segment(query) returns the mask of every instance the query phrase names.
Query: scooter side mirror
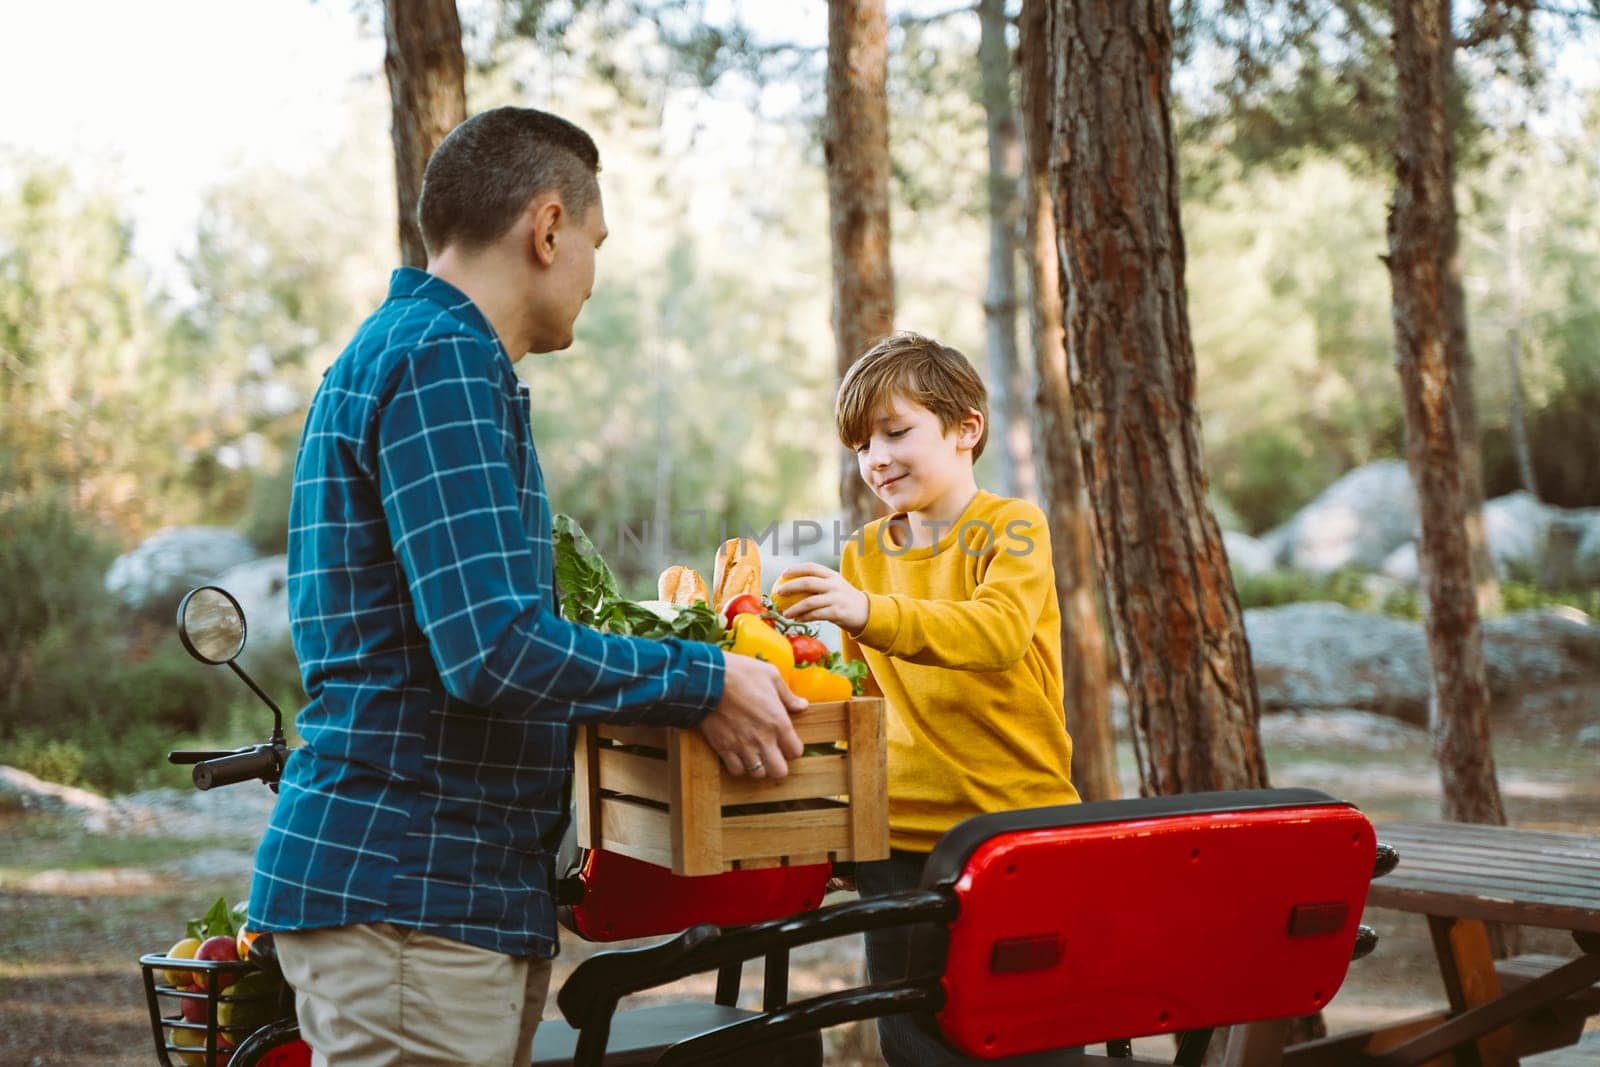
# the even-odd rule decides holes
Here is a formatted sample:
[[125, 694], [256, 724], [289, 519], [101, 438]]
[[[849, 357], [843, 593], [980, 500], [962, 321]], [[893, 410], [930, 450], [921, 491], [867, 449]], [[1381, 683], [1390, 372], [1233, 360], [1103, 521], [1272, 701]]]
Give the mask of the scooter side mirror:
[[216, 586], [204, 586], [192, 590], [184, 596], [178, 607], [177, 626], [182, 644], [191, 656], [204, 663], [212, 665], [230, 664], [239, 656], [245, 645], [247, 629], [243, 610], [237, 600], [225, 590]]

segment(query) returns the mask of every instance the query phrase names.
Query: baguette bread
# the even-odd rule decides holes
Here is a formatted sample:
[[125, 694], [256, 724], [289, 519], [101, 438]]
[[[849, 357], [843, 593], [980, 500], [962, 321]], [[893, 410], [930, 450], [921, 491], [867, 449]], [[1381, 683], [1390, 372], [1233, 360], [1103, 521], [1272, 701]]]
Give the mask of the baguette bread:
[[706, 601], [709, 605], [710, 597], [706, 585], [702, 577], [694, 569], [681, 565], [673, 565], [663, 571], [658, 580], [658, 598], [678, 606], [686, 607], [697, 601]]
[[720, 611], [727, 602], [736, 596], [747, 593], [759, 596], [761, 588], [760, 557], [759, 548], [752, 539], [734, 538], [724, 542], [717, 552], [714, 569], [713, 588], [713, 606]]

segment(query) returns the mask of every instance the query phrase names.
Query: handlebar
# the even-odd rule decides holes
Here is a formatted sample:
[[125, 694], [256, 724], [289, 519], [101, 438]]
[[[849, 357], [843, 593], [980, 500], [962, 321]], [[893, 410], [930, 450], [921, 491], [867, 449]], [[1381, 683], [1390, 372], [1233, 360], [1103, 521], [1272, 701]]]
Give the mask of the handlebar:
[[198, 750], [169, 752], [169, 762], [176, 764], [195, 764], [192, 775], [195, 788], [205, 790], [257, 778], [275, 788], [287, 753], [280, 743], [270, 742], [235, 750]]

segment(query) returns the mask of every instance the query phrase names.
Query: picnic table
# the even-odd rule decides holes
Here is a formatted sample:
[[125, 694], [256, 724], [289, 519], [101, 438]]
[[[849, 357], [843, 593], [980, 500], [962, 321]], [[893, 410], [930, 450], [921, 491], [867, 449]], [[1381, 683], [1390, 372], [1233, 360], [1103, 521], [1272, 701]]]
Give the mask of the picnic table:
[[[1376, 1063], [1397, 1066], [1454, 1062], [1475, 1062], [1487, 1066], [1516, 1063], [1518, 1056], [1572, 1044], [1581, 1034], [1585, 1016], [1600, 1009], [1600, 837], [1460, 823], [1400, 822], [1377, 826], [1378, 839], [1399, 850], [1399, 867], [1369, 887], [1368, 905], [1426, 915], [1450, 1009], [1374, 1030], [1335, 1036], [1295, 1050], [1294, 1064]], [[1578, 958], [1522, 957], [1497, 964], [1491, 953], [1487, 921], [1571, 931], [1580, 951]]]

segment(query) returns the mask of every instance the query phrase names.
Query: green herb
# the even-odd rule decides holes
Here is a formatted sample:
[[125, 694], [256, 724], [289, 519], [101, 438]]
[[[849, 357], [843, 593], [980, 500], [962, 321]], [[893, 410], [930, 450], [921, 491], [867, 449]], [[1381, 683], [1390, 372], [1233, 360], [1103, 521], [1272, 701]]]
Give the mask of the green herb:
[[555, 577], [563, 616], [578, 624], [599, 627], [598, 616], [605, 601], [619, 599], [619, 588], [615, 577], [592, 542], [573, 517], [559, 513], [553, 520], [555, 560]]
[[821, 665], [833, 672], [843, 675], [851, 681], [853, 695], [860, 696], [864, 694], [868, 668], [864, 660], [847, 661], [840, 652], [831, 652]]
[[245, 901], [231, 908], [224, 897], [218, 897], [204, 917], [197, 919], [191, 919], [187, 924], [187, 935], [201, 940], [216, 936], [237, 937], [238, 932], [245, 922]]
[[564, 618], [609, 633], [655, 639], [670, 638], [715, 643], [725, 636], [722, 621], [705, 601], [664, 612], [652, 606], [621, 597], [615, 577], [577, 521], [564, 513], [554, 517], [555, 572]]

